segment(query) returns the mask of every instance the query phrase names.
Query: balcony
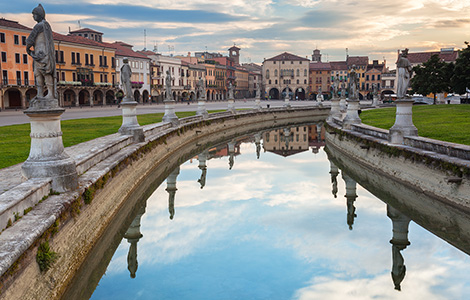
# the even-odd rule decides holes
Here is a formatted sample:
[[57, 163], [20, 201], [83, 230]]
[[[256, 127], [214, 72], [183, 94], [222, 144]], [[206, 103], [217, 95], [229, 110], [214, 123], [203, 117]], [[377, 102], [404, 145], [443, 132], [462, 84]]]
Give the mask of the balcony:
[[80, 81], [58, 81], [58, 85], [61, 86], [82, 86], [82, 82]]
[[142, 88], [143, 84], [143, 82], [137, 82], [131, 81], [131, 87], [134, 88], [138, 89]]
[[5, 86], [11, 86], [22, 87], [31, 86], [35, 86], [35, 81], [33, 80], [27, 80], [11, 79], [9, 80], [4, 78], [4, 79], [1, 80], [2, 85]]
[[185, 85], [184, 88], [184, 90], [191, 90], [192, 87], [189, 85]]

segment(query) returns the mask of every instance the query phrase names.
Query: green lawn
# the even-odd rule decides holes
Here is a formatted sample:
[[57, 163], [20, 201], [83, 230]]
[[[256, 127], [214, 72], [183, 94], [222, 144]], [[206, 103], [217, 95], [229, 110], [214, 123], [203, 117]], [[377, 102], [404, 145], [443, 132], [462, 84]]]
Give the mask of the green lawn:
[[[421, 105], [417, 106], [413, 106], [413, 123], [418, 129], [419, 136], [461, 144], [470, 145], [470, 105]], [[395, 115], [396, 109], [394, 108], [386, 108], [363, 111], [360, 116], [363, 123], [369, 125], [385, 129], [390, 129], [393, 125], [395, 121]]]
[[[103, 136], [116, 133], [122, 124], [122, 116], [116, 116], [112, 117], [107, 117], [83, 119], [67, 120], [61, 122], [61, 127], [63, 134], [63, 139], [64, 147], [67, 147]], [[23, 124], [19, 125], [13, 125], [0, 127], [0, 169], [25, 161], [29, 155], [30, 147], [30, 124]], [[150, 114], [138, 115], [138, 121], [140, 125], [144, 125], [161, 122], [164, 113], [159, 113], [155, 114]], [[176, 115], [181, 118], [195, 115], [195, 112], [176, 112]]]

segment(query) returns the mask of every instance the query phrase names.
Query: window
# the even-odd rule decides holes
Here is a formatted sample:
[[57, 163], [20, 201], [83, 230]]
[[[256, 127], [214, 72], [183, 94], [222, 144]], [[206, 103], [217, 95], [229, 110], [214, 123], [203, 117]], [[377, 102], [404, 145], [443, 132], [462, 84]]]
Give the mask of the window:
[[0, 31], [0, 41], [1, 43], [5, 43], [5, 33], [1, 33]]
[[103, 56], [100, 55], [99, 58], [99, 65], [100, 67], [103, 66]]
[[29, 85], [29, 73], [26, 71], [24, 71], [24, 81], [25, 85]]
[[275, 84], [278, 84], [277, 78], [275, 81]]
[[77, 64], [80, 64], [80, 53], [76, 53], [76, 56]]
[[117, 67], [115, 65], [115, 58], [113, 57], [111, 57], [111, 67], [113, 68]]
[[27, 54], [23, 54], [23, 62], [24, 64], [28, 64], [28, 55]]
[[16, 71], [17, 83], [17, 85], [21, 85], [21, 71]]
[[141, 62], [140, 67], [142, 70], [143, 68], [143, 62]]
[[299, 79], [297, 79], [297, 84], [299, 84]]
[[282, 64], [285, 64], [284, 60], [283, 62], [282, 60]]
[[2, 62], [6, 62], [7, 61], [7, 57], [6, 52], [1, 52], [1, 60]]
[[269, 82], [270, 86], [272, 83], [270, 79]]
[[20, 54], [19, 53], [15, 53], [15, 61], [16, 63], [20, 63]]
[[366, 80], [369, 81], [369, 75], [366, 75]]
[[87, 54], [85, 54], [85, 65], [89, 65], [89, 55]]
[[372, 75], [372, 81], [376, 80], [375, 79], [375, 75]]
[[106, 82], [108, 82], [108, 78], [106, 73], [104, 76], [104, 82], [108, 83]]
[[100, 74], [100, 82], [103, 82], [103, 74]]
[[103, 59], [104, 67], [105, 67], [109, 66], [107, 64], [107, 56], [104, 56]]
[[14, 43], [15, 45], [19, 45], [19, 36], [18, 35], [14, 35]]
[[61, 72], [61, 80], [64, 81], [65, 81], [65, 72]]
[[307, 80], [305, 78], [304, 80], [304, 84], [307, 84]]
[[296, 71], [296, 76], [299, 77], [300, 76], [300, 72], [298, 68]]
[[380, 80], [380, 74], [377, 75], [377, 80]]
[[307, 69], [304, 69], [304, 76], [307, 76]]
[[6, 85], [8, 84], [8, 72], [5, 70], [3, 70], [3, 84]]
[[76, 81], [76, 73], [72, 73], [72, 77], [73, 81]]
[[[362, 73], [362, 78], [364, 78], [365, 74], [366, 73]], [[359, 76], [360, 76], [360, 75], [359, 74]]]
[[75, 58], [75, 52], [71, 52], [71, 63], [74, 64], [76, 63]]
[[269, 79], [270, 78], [270, 74], [269, 70], [266, 70], [266, 79]]
[[274, 76], [277, 77], [278, 75], [278, 71], [276, 70], [278, 69], [274, 70]]
[[94, 58], [93, 54], [90, 54], [90, 66], [94, 66]]
[[24, 45], [25, 47], [26, 43], [26, 36], [22, 36], [22, 45]]

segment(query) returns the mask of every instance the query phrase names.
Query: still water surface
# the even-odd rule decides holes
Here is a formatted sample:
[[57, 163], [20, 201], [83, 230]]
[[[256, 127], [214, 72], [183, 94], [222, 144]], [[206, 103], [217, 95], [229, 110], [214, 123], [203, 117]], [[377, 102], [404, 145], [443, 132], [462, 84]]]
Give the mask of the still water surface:
[[[293, 150], [287, 151], [280, 149], [285, 145], [282, 131], [271, 132], [268, 138], [264, 132], [259, 160], [254, 137], [244, 137], [208, 150], [183, 164], [152, 194], [127, 231], [91, 299], [427, 299], [470, 299], [470, 259], [466, 254], [417, 225], [399, 212], [386, 205], [339, 170], [339, 175], [331, 165], [321, 145], [308, 134], [308, 145], [302, 144], [303, 134], [300, 126], [300, 142], [296, 144], [296, 128], [291, 129]], [[400, 223], [401, 232], [392, 233], [392, 220]]]

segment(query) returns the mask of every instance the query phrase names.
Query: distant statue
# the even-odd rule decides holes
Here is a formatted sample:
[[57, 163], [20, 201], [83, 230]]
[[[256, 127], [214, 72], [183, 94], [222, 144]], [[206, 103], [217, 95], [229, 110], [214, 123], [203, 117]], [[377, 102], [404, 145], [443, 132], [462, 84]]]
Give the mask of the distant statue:
[[341, 83], [341, 98], [345, 98], [346, 96], [346, 85], [344, 81]]
[[130, 273], [130, 277], [133, 278], [137, 277], [136, 276], [136, 272], [138, 268], [137, 253], [137, 241], [132, 241], [130, 246], [127, 258], [128, 265], [128, 269]]
[[[37, 84], [37, 96], [33, 99], [31, 104], [34, 105], [38, 98], [57, 99], [56, 75], [55, 54], [55, 50], [51, 26], [45, 19], [45, 11], [41, 4], [32, 10], [33, 18], [37, 23], [32, 30], [26, 41], [26, 51], [33, 59], [33, 66], [34, 74]], [[44, 84], [47, 88], [47, 96], [44, 98]], [[34, 50], [30, 49], [34, 46]]]
[[201, 77], [200, 77], [197, 84], [197, 90], [199, 93], [199, 99], [204, 100], [205, 100], [206, 96], [205, 89], [205, 83], [203, 78]]
[[352, 99], [357, 100], [358, 98], [358, 77], [357, 73], [355, 69], [355, 65], [353, 65], [351, 71], [349, 75], [349, 99]]
[[261, 93], [259, 85], [256, 91], [256, 99], [260, 99], [261, 97]]
[[167, 93], [166, 99], [172, 99], [172, 92], [171, 88], [172, 78], [170, 74], [170, 71], [168, 71], [167, 70], [166, 75], [167, 73], [165, 82], [166, 88], [166, 95]]
[[231, 82], [230, 81], [228, 86], [229, 94], [229, 99], [234, 99], [234, 97], [233, 86]]
[[322, 101], [323, 99], [322, 90], [321, 85], [318, 89], [317, 101]]
[[128, 63], [129, 61], [127, 57], [123, 58], [123, 65], [120, 70], [121, 74], [121, 83], [124, 95], [124, 100], [129, 99], [129, 100], [133, 99], [131, 84], [131, 78], [132, 72], [131, 68]]
[[375, 98], [378, 94], [378, 85], [375, 83], [372, 84], [373, 91], [373, 95]]
[[393, 262], [391, 275], [394, 283], [395, 289], [399, 291], [401, 290], [401, 283], [403, 280], [406, 274], [406, 267], [404, 264], [404, 259], [400, 251], [404, 249], [404, 246], [393, 245], [392, 248], [392, 260]]
[[349, 227], [349, 230], [353, 230], [353, 226], [355, 217], [357, 217], [357, 214], [355, 213], [356, 207], [355, 209], [354, 203], [355, 199], [353, 198], [349, 198], [348, 196], [347, 201], [347, 223]]
[[397, 84], [397, 95], [398, 99], [402, 99], [405, 98], [406, 94], [409, 84], [410, 79], [412, 75], [412, 67], [407, 57], [408, 55], [408, 49], [404, 49], [406, 50], [402, 50], [402, 52], [396, 64], [397, 64], [398, 75]]
[[174, 218], [175, 212], [175, 208], [174, 206], [175, 202], [175, 198], [176, 190], [170, 190], [172, 191], [168, 191], [169, 195], [169, 208], [168, 206], [170, 216], [168, 217], [172, 220]]
[[198, 181], [200, 184], [200, 188], [203, 189], [204, 185], [205, 187], [206, 181], [207, 168], [202, 168], [202, 171], [201, 176], [198, 180]]
[[229, 156], [229, 169], [230, 171], [233, 167], [234, 163], [234, 155], [232, 152]]
[[340, 82], [339, 76], [337, 73], [335, 79], [334, 77], [333, 90], [333, 96], [334, 98], [338, 98], [339, 94]]

